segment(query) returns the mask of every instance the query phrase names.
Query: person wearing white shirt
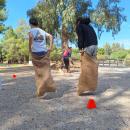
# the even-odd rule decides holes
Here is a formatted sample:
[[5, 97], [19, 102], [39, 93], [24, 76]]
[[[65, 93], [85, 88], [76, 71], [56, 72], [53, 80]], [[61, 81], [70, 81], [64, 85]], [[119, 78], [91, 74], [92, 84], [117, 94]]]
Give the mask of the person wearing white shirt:
[[[30, 18], [29, 23], [31, 27], [29, 34], [29, 52], [31, 53], [32, 57], [32, 61], [34, 68], [35, 72], [36, 88], [36, 96], [39, 97], [43, 96], [46, 92], [55, 92], [56, 88], [55, 89], [55, 84], [51, 75], [50, 60], [49, 56], [51, 51], [53, 47], [53, 39], [52, 35], [46, 32], [40, 28], [38, 26], [38, 22], [36, 18]], [[47, 49], [46, 42], [46, 38], [49, 38], [50, 42], [50, 47], [48, 48]]]

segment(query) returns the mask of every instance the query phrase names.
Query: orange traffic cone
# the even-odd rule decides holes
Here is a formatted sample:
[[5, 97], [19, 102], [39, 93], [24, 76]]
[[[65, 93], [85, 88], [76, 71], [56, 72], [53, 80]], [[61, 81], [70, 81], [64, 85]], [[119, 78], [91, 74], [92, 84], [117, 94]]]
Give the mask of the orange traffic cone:
[[89, 109], [95, 109], [96, 107], [96, 103], [94, 99], [89, 99], [88, 103], [86, 107]]
[[13, 74], [12, 77], [13, 78], [15, 79], [16, 78], [16, 74]]

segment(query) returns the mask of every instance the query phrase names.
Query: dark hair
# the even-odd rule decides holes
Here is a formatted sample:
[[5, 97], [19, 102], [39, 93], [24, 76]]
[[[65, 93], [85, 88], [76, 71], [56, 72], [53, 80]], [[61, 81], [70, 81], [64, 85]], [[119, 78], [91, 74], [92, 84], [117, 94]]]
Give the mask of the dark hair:
[[90, 18], [84, 18], [79, 22], [82, 24], [86, 24], [87, 25], [91, 22]]
[[78, 24], [80, 21], [80, 24], [84, 24], [88, 25], [91, 21], [90, 18], [86, 17], [88, 18], [84, 18], [80, 17], [76, 20], [76, 24]]
[[81, 23], [82, 18], [83, 17], [78, 17], [76, 21], [76, 26], [80, 21]]
[[30, 26], [31, 25], [38, 26], [38, 20], [35, 18], [30, 18], [29, 21]]

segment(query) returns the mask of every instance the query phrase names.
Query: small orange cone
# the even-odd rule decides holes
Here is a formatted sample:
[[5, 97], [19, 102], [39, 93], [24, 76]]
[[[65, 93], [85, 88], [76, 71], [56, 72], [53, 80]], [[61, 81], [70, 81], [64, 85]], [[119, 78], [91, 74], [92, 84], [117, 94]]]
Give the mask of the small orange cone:
[[95, 109], [96, 107], [96, 103], [94, 99], [89, 99], [88, 103], [86, 107], [89, 109]]
[[13, 73], [12, 78], [16, 79], [16, 74], [14, 74]]

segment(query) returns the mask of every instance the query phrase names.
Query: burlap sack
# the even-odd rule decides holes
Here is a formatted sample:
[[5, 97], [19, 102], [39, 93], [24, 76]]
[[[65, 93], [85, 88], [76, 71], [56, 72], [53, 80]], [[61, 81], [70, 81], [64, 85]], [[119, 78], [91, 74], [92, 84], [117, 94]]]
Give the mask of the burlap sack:
[[48, 54], [44, 56], [40, 56], [40, 57], [34, 54], [32, 54], [32, 62], [34, 67], [35, 73], [36, 89], [36, 96], [43, 96], [45, 92], [54, 92], [56, 90], [55, 85], [55, 84], [51, 75], [50, 62], [49, 56]]
[[93, 58], [88, 55], [85, 53], [81, 55], [81, 72], [78, 85], [78, 89], [77, 91], [79, 95], [85, 92], [86, 91], [95, 91], [97, 86], [98, 76], [98, 66], [96, 62], [96, 58]]

